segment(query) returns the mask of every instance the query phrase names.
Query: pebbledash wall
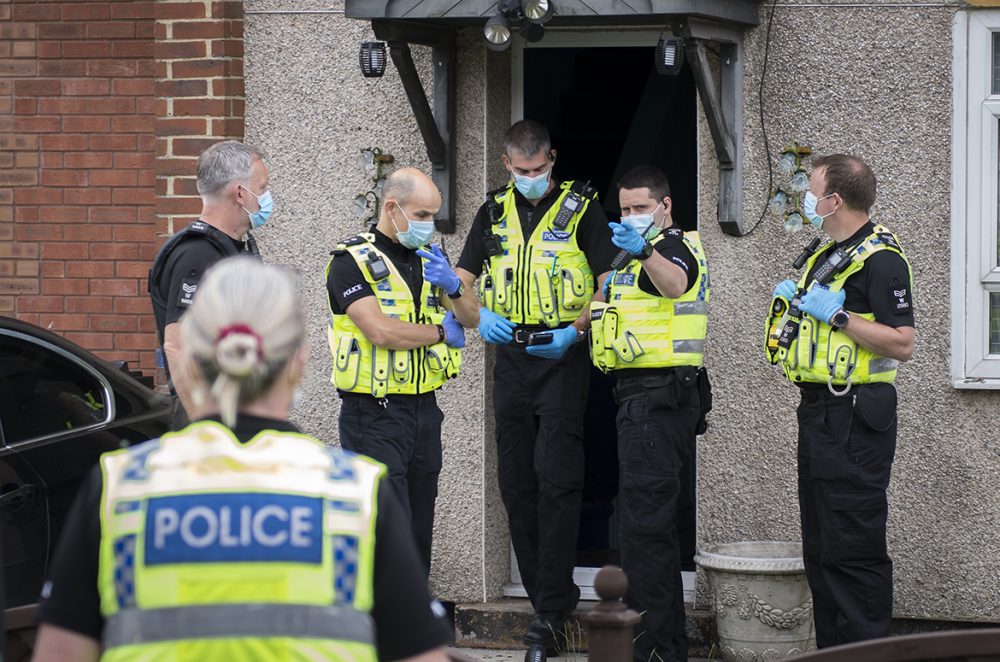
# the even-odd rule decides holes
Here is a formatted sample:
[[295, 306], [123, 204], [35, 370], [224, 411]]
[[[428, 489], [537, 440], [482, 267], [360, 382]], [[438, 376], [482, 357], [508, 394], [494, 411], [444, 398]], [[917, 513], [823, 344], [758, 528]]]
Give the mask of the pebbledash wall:
[[[121, 2], [0, 2], [0, 311], [47, 325], [110, 358], [127, 358], [151, 369], [152, 322], [144, 292], [144, 275], [157, 245], [198, 211], [193, 185], [194, 159], [205, 143], [233, 136], [245, 138], [266, 151], [278, 212], [258, 236], [266, 260], [296, 268], [307, 305], [311, 362], [295, 417], [309, 432], [335, 443], [338, 401], [328, 381], [327, 309], [323, 270], [336, 242], [361, 230], [351, 201], [368, 183], [359, 160], [361, 148], [377, 147], [394, 155], [397, 165], [430, 166], [397, 73], [390, 63], [383, 79], [363, 79], [357, 67], [358, 43], [374, 38], [368, 25], [343, 18], [343, 0], [247, 0], [243, 2]], [[846, 150], [867, 158], [880, 180], [875, 217], [898, 232], [914, 266], [918, 336], [915, 358], [900, 370], [900, 438], [890, 493], [889, 543], [895, 563], [897, 617], [1000, 622], [999, 474], [1000, 403], [996, 392], [954, 389], [950, 370], [952, 310], [955, 226], [965, 215], [952, 201], [953, 55], [955, 17], [979, 9], [961, 0], [934, 2], [765, 0], [760, 5], [761, 25], [745, 34], [743, 121], [745, 227], [755, 223], [768, 194], [768, 161], [789, 140], [803, 140], [820, 153]], [[793, 275], [789, 264], [812, 234], [785, 235], [778, 220], [766, 220], [750, 237], [723, 236], [716, 221], [717, 165], [707, 125], [699, 123], [699, 226], [711, 261], [713, 286], [707, 359], [716, 395], [710, 430], [698, 443], [699, 544], [750, 539], [798, 539], [795, 464], [795, 392], [761, 356], [762, 314], [774, 282]], [[506, 526], [497, 490], [489, 386], [490, 353], [470, 330], [462, 375], [441, 391], [445, 450], [431, 580], [436, 594], [453, 601], [479, 601], [499, 596], [510, 575]], [[459, 32], [457, 233], [447, 243], [455, 256], [485, 191], [503, 182], [498, 143], [511, 118], [511, 54], [486, 52], [477, 29]], [[418, 69], [430, 94], [430, 52], [414, 47]], [[769, 44], [762, 100], [758, 100], [766, 40]], [[766, 155], [760, 118], [762, 104], [771, 153]], [[764, 37], [773, 6], [770, 40]]]

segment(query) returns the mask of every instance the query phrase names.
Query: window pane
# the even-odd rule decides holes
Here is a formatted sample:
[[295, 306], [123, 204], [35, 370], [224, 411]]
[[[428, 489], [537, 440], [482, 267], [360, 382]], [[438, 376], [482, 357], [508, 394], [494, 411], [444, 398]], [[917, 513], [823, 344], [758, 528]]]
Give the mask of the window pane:
[[45, 347], [15, 337], [0, 335], [0, 421], [7, 443], [13, 443], [95, 424], [105, 420], [107, 408], [101, 384], [75, 363]]
[[992, 79], [991, 94], [1000, 94], [1000, 32], [992, 32]]
[[1000, 292], [990, 292], [989, 331], [989, 354], [1000, 354]]

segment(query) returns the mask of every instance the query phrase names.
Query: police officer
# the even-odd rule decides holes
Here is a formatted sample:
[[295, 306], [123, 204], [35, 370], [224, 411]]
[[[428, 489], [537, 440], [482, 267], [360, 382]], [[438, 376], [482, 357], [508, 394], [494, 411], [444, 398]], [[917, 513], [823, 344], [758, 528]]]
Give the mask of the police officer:
[[170, 380], [171, 392], [181, 400], [175, 414], [174, 429], [179, 429], [188, 423], [188, 414], [196, 411], [191, 396], [188, 376], [171, 368], [179, 364], [181, 357], [177, 324], [181, 316], [191, 305], [200, 282], [208, 268], [225, 257], [244, 253], [258, 255], [258, 249], [249, 229], [263, 226], [273, 212], [273, 202], [269, 186], [269, 174], [261, 152], [252, 146], [235, 141], [223, 141], [210, 146], [199, 157], [197, 169], [197, 190], [202, 197], [203, 207], [199, 220], [190, 224], [167, 241], [157, 254], [149, 274], [148, 289], [152, 303], [161, 355]]
[[833, 240], [809, 258], [803, 276], [797, 283], [787, 279], [776, 287], [772, 300], [766, 351], [769, 361], [782, 364], [786, 377], [800, 388], [798, 451], [798, 488], [806, 575], [813, 595], [817, 646], [821, 648], [888, 635], [892, 609], [892, 563], [886, 548], [887, 490], [896, 442], [896, 391], [893, 385], [898, 363], [910, 359], [915, 341], [911, 267], [894, 233], [870, 220], [869, 212], [876, 195], [876, 179], [870, 167], [857, 157], [837, 153], [816, 160], [803, 205], [805, 216]]
[[595, 366], [616, 376], [618, 452], [620, 469], [619, 507], [621, 560], [629, 582], [627, 603], [643, 615], [634, 640], [634, 657], [637, 662], [687, 660], [687, 647], [680, 551], [677, 530], [677, 510], [682, 466], [691, 456], [702, 411], [699, 385], [708, 385], [702, 368], [709, 296], [707, 261], [697, 232], [686, 233], [672, 224], [670, 188], [665, 173], [645, 164], [628, 171], [619, 183], [621, 223], [611, 223], [614, 243], [632, 258], [614, 272], [605, 284], [606, 302], [592, 302], [591, 354]]
[[441, 204], [441, 196], [430, 178], [416, 169], [406, 168], [390, 174], [384, 185], [379, 220], [371, 231], [348, 240], [336, 248], [327, 269], [327, 287], [332, 320], [328, 333], [333, 360], [332, 380], [341, 399], [339, 426], [341, 446], [384, 462], [400, 499], [411, 515], [412, 528], [426, 573], [430, 571], [434, 510], [442, 461], [441, 432], [443, 414], [437, 405], [435, 391], [458, 373], [465, 332], [449, 309], [453, 306], [475, 310], [475, 299], [464, 289], [438, 246], [428, 246], [434, 231], [434, 217]]
[[283, 659], [444, 661], [449, 633], [440, 607], [429, 597], [417, 552], [406, 530], [405, 516], [392, 490], [386, 490], [384, 466], [301, 433], [286, 417], [307, 356], [301, 310], [293, 277], [250, 258], [236, 257], [217, 264], [200, 284], [198, 297], [180, 323], [180, 338], [195, 364], [191, 386], [205, 398], [210, 415], [179, 432], [104, 456], [86, 481], [68, 518], [43, 595], [35, 660], [67, 662], [102, 659], [278, 660]]
[[497, 346], [493, 391], [498, 450], [499, 483], [520, 575], [536, 612], [526, 638], [530, 659], [537, 659], [556, 646], [563, 622], [578, 602], [579, 592], [572, 579], [580, 515], [584, 468], [582, 429], [590, 368], [586, 344], [581, 341], [589, 325], [589, 306], [599, 276], [606, 276], [616, 252], [606, 227], [607, 220], [591, 188], [574, 181], [559, 182], [551, 176], [556, 157], [546, 128], [531, 120], [522, 120], [507, 130], [501, 159], [512, 178], [506, 186], [491, 193], [475, 218], [456, 269], [468, 292], [478, 277], [483, 307], [469, 315], [465, 309], [455, 311], [465, 326], [477, 325], [482, 339]]

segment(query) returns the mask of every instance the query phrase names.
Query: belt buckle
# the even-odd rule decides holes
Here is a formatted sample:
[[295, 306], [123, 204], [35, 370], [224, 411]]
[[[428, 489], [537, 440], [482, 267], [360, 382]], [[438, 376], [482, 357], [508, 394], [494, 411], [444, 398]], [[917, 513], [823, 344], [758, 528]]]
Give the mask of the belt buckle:
[[518, 344], [528, 344], [531, 334], [528, 330], [524, 329], [514, 329], [514, 342]]

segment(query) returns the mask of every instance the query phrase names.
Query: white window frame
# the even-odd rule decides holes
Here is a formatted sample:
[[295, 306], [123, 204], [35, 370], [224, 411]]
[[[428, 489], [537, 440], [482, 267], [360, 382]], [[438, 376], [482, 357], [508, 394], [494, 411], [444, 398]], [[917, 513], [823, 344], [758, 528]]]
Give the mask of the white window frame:
[[1000, 141], [1000, 94], [992, 94], [992, 34], [1000, 31], [1000, 9], [956, 12], [953, 28], [953, 91], [951, 291], [952, 341], [951, 374], [954, 387], [961, 389], [1000, 389], [1000, 354], [989, 354], [989, 293], [1000, 292], [1000, 270], [997, 266], [998, 184]]

